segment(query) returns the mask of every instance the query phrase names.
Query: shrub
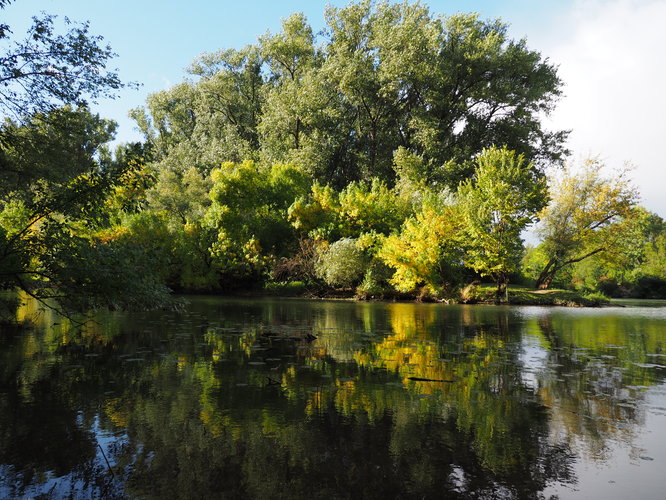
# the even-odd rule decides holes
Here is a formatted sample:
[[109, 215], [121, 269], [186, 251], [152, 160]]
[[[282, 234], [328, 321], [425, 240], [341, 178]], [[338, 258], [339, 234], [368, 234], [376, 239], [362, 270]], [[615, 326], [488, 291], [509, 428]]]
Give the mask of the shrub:
[[309, 239], [304, 239], [299, 241], [299, 248], [293, 256], [279, 258], [275, 263], [271, 272], [272, 279], [278, 281], [303, 280], [311, 282], [317, 277], [316, 266], [319, 259], [319, 249], [322, 243], [315, 240]]
[[373, 259], [367, 267], [363, 280], [357, 288], [356, 293], [357, 297], [362, 299], [379, 298], [383, 296], [388, 287], [387, 281], [392, 276], [392, 270], [382, 262], [375, 259]]
[[329, 248], [321, 253], [319, 261], [316, 266], [317, 275], [324, 280], [327, 284], [335, 286], [352, 286], [358, 283], [364, 274], [367, 262], [367, 258], [363, 252], [356, 244], [356, 239], [344, 238], [332, 243]]

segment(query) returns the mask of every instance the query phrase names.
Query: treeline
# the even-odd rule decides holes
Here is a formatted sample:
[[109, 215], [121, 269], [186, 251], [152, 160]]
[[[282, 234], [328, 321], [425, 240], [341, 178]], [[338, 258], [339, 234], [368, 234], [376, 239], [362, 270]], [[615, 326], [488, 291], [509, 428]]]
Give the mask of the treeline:
[[423, 158], [414, 174], [428, 183], [454, 187], [473, 173], [472, 159], [486, 147], [503, 146], [522, 153], [539, 167], [560, 161], [566, 152], [562, 145], [567, 132], [546, 132], [540, 124], [541, 114], [552, 109], [562, 89], [555, 67], [520, 41], [508, 39], [507, 25], [499, 21], [485, 21], [470, 13], [445, 17], [432, 15], [426, 6], [416, 3], [389, 4], [364, 1], [341, 8], [330, 7], [325, 11], [326, 31], [317, 37], [301, 13], [283, 20], [281, 33], [262, 35], [256, 44], [199, 56], [189, 68], [190, 80], [149, 97], [145, 107], [132, 112], [162, 167], [180, 173], [192, 167], [205, 174], [224, 161], [242, 162], [248, 158], [263, 164], [288, 163], [303, 167], [315, 180], [339, 189], [354, 181], [378, 178], [391, 184], [395, 181], [394, 154], [401, 147]]
[[[592, 161], [573, 172], [559, 169], [549, 183], [525, 157], [505, 148], [488, 148], [474, 158], [474, 175], [451, 190], [408, 177], [405, 167], [423, 160], [399, 148], [394, 163], [397, 181], [392, 187], [380, 179], [352, 182], [340, 190], [317, 181], [302, 168], [288, 164], [263, 164], [250, 160], [239, 163], [226, 162], [204, 177], [191, 170], [177, 183], [170, 174], [152, 178], [150, 187], [132, 191], [129, 199], [121, 191], [113, 204], [120, 207], [130, 200], [146, 206], [134, 212], [119, 211], [116, 225], [99, 234], [111, 241], [125, 241], [140, 245], [157, 260], [163, 281], [172, 289], [191, 292], [235, 291], [260, 288], [303, 287], [327, 294], [327, 288], [354, 290], [357, 297], [407, 297], [457, 299], [468, 284], [483, 280], [495, 283], [500, 300], [509, 281], [546, 289], [553, 285], [616, 296], [662, 297], [666, 280], [666, 225], [662, 219], [636, 206], [637, 193], [623, 176], [605, 177], [600, 163]], [[526, 227], [540, 219], [536, 232], [543, 241], [536, 247], [525, 248], [521, 237]], [[149, 165], [136, 172], [144, 180]]]
[[[255, 45], [203, 55], [190, 67], [191, 79], [149, 97], [145, 107], [131, 112], [145, 135], [143, 143], [123, 145], [112, 155], [105, 145], [113, 136], [114, 124], [89, 112], [84, 100], [121, 87], [116, 75], [103, 70], [112, 53], [82, 26], [56, 36], [53, 18], [37, 19], [28, 39], [4, 56], [2, 80], [10, 90], [0, 100], [7, 117], [0, 128], [0, 287], [18, 287], [39, 298], [56, 297], [64, 307], [151, 307], [168, 303], [169, 292], [224, 292], [268, 288], [352, 291], [360, 297], [408, 296], [426, 298], [459, 298], [470, 282], [492, 280], [500, 299], [509, 282], [531, 282], [543, 288], [555, 285], [622, 295], [663, 296], [666, 276], [664, 222], [636, 206], [637, 194], [623, 174], [608, 179], [594, 160], [574, 174], [563, 168], [565, 132], [545, 132], [539, 118], [553, 107], [562, 87], [554, 67], [523, 42], [510, 40], [501, 21], [481, 21], [476, 15], [433, 16], [424, 5], [363, 2], [326, 10], [327, 29], [317, 38], [301, 14], [285, 19], [281, 33], [263, 35]], [[540, 218], [541, 245], [525, 250], [520, 233]], [[550, 181], [545, 170], [554, 166]]]

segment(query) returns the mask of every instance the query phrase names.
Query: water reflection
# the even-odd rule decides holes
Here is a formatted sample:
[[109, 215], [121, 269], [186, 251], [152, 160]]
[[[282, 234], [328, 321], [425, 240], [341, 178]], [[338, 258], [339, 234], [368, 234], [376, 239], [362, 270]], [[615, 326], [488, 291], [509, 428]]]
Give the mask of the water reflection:
[[[623, 447], [630, 446], [630, 459], [647, 473], [665, 457], [639, 446], [644, 429], [666, 424], [666, 395], [661, 391], [666, 370], [666, 315], [612, 309], [584, 312], [556, 309], [281, 300], [238, 300], [200, 297], [181, 313], [99, 314], [81, 325], [39, 310], [37, 304], [25, 300], [16, 318], [39, 320], [33, 329], [3, 327], [0, 337], [0, 497], [149, 498], [301, 497], [344, 498], [537, 498], [550, 495], [573, 496], [589, 482], [580, 464], [607, 463]], [[651, 493], [659, 491], [661, 476], [653, 473]]]

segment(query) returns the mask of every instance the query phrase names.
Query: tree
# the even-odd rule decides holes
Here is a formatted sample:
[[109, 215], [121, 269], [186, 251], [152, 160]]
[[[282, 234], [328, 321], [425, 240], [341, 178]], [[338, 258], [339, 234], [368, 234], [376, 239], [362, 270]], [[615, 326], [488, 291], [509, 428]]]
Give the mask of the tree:
[[524, 156], [506, 148], [488, 148], [477, 157], [474, 177], [461, 184], [458, 192], [460, 201], [464, 232], [468, 240], [466, 244], [466, 264], [482, 275], [491, 277], [497, 284], [497, 298], [506, 291], [510, 272], [515, 272], [518, 268], [523, 249], [520, 235], [527, 225], [535, 221], [536, 215], [543, 207], [547, 200], [547, 190], [545, 178], [536, 171], [533, 164], [527, 162]]
[[459, 210], [453, 200], [445, 195], [436, 196], [429, 194], [415, 215], [404, 222], [399, 232], [395, 232], [384, 239], [377, 253], [379, 258], [395, 271], [389, 281], [399, 292], [411, 292], [420, 287], [422, 295], [435, 295], [456, 284], [460, 274], [460, 264], [463, 259]]
[[628, 217], [638, 198], [637, 190], [629, 181], [626, 169], [613, 178], [602, 177], [603, 164], [597, 159], [591, 159], [586, 162], [578, 173], [565, 169], [560, 178], [553, 181], [551, 189], [551, 202], [539, 215], [541, 222], [537, 232], [542, 239], [542, 248], [548, 259], [536, 282], [537, 288], [545, 289], [550, 286], [557, 273], [569, 266], [611, 249], [623, 232], [618, 230], [616, 224], [624, 217]]
[[645, 238], [643, 252], [643, 259], [641, 263], [641, 271], [646, 275], [651, 275], [666, 280], [666, 222], [655, 214], [651, 214], [652, 227], [648, 229], [649, 238]]
[[[100, 97], [113, 97], [116, 91], [124, 86], [115, 71], [107, 71], [106, 64], [115, 55], [108, 45], [102, 45], [103, 37], [89, 34], [89, 23], [75, 24], [66, 19], [66, 24], [71, 26], [65, 34], [58, 34], [56, 28], [56, 17], [44, 14], [40, 17], [35, 16], [24, 40], [5, 43], [5, 52], [0, 54], [0, 113], [19, 119], [29, 116], [36, 112], [45, 112], [63, 104], [84, 105], [87, 97], [94, 100]], [[10, 26], [2, 24], [0, 28], [0, 40], [9, 39]], [[2, 2], [0, 9], [4, 8], [9, 2]]]
[[[0, 128], [0, 289], [18, 288], [41, 300], [56, 298], [61, 306], [72, 309], [109, 305], [121, 307], [152, 306], [166, 302], [167, 289], [145, 270], [154, 267], [149, 257], [132, 245], [103, 239], [96, 234], [108, 221], [107, 200], [128, 178], [136, 165], [130, 161], [108, 162], [102, 146], [114, 136], [115, 124], [91, 113], [85, 101], [114, 95], [123, 85], [114, 71], [107, 71], [106, 64], [114, 55], [108, 46], [102, 46], [102, 37], [90, 35], [88, 24], [72, 24], [64, 34], [59, 34], [54, 16], [35, 17], [25, 40], [20, 42], [9, 41], [10, 30], [7, 25], [0, 25], [0, 38], [4, 41], [0, 61], [0, 113], [4, 118]], [[0, 2], [3, 9], [9, 2]]]
[[0, 289], [20, 288], [30, 295], [41, 300], [55, 298], [69, 310], [108, 305], [119, 307], [140, 307], [161, 304], [166, 301], [166, 290], [147, 269], [153, 269], [150, 257], [141, 253], [136, 246], [98, 238], [96, 232], [108, 222], [107, 199], [123, 183], [133, 164], [102, 166], [95, 158], [101, 146], [111, 138], [116, 125], [93, 114], [84, 108], [73, 109], [67, 107], [34, 114], [23, 126], [8, 120], [1, 129], [12, 140], [2, 151], [2, 158], [7, 167], [0, 183]]
[[130, 113], [155, 151], [155, 169], [159, 171], [166, 169], [181, 173], [194, 166], [205, 175], [225, 161], [239, 162], [245, 159], [257, 158], [260, 145], [257, 126], [260, 120], [264, 81], [261, 72], [261, 60], [257, 47], [249, 46], [238, 50], [230, 49], [202, 55], [193, 62], [187, 71], [199, 80], [183, 82], [169, 89], [152, 94], [147, 99], [146, 106], [134, 109]]
[[64, 107], [51, 110], [50, 112], [33, 114], [23, 123], [6, 120], [0, 127], [0, 135], [4, 139], [0, 154], [0, 159], [4, 167], [0, 173], [0, 195], [19, 197], [26, 201], [32, 201], [39, 196], [44, 197], [57, 188], [63, 189], [73, 177], [92, 170], [97, 164], [94, 155], [98, 152], [101, 145], [110, 140], [115, 131], [116, 124], [92, 114], [85, 108]]
[[505, 144], [540, 165], [561, 161], [566, 152], [562, 147], [566, 132], [549, 133], [541, 129], [540, 115], [551, 110], [560, 93], [561, 83], [553, 66], [538, 53], [528, 49], [524, 40], [514, 41], [508, 38], [507, 25], [498, 20], [483, 21], [475, 14], [463, 14], [442, 18], [431, 15], [426, 6], [419, 4], [363, 1], [343, 8], [329, 8], [326, 13], [330, 39], [324, 50], [327, 58], [321, 69], [337, 86], [352, 119], [351, 126], [355, 132], [352, 147], [357, 157], [357, 168], [361, 175], [389, 178], [393, 151], [400, 146], [425, 157], [430, 181], [446, 182], [451, 188], [472, 174], [474, 156], [484, 148], [497, 144]]
[[472, 161], [475, 155], [494, 145], [502, 145], [523, 155], [537, 167], [541, 168], [552, 163], [559, 163], [567, 153], [563, 146], [568, 132], [548, 132], [542, 129], [541, 117], [552, 109], [561, 93], [561, 82], [554, 67], [536, 51], [529, 50], [525, 40], [512, 40], [508, 38], [508, 25], [498, 20], [482, 21], [477, 14], [460, 14], [444, 19], [438, 41], [438, 51], [432, 68], [427, 68], [413, 88], [426, 101], [415, 109], [412, 123], [417, 151], [424, 153], [436, 165], [445, 167], [434, 171], [434, 180], [440, 179], [451, 185], [470, 177], [476, 164]]
[[[666, 224], [658, 215], [651, 213], [642, 207], [636, 205], [625, 215], [612, 224], [613, 244], [606, 249], [580, 261], [567, 266], [557, 273], [553, 282], [592, 292], [599, 292], [612, 297], [655, 298], [663, 297], [666, 290], [666, 267], [664, 261], [666, 256], [663, 245], [666, 232]], [[543, 254], [543, 244], [533, 250], [539, 253], [538, 266], [532, 266], [538, 270], [533, 276], [535, 280], [549, 259]]]
[[200, 78], [198, 85], [202, 102], [198, 114], [201, 122], [211, 121], [206, 128], [215, 125], [234, 137], [250, 148], [256, 149], [259, 145], [257, 129], [263, 100], [263, 79], [261, 75], [262, 59], [256, 47], [247, 46], [239, 50], [229, 49], [201, 56], [188, 68], [191, 74]]
[[282, 22], [283, 32], [275, 35], [268, 33], [260, 38], [260, 51], [269, 68], [268, 87], [266, 98], [268, 110], [263, 111], [273, 118], [267, 121], [263, 120], [260, 128], [263, 134], [269, 135], [276, 132], [281, 136], [287, 136], [290, 148], [298, 150], [301, 146], [305, 111], [300, 103], [303, 92], [302, 85], [305, 75], [315, 63], [314, 35], [303, 14], [293, 14]]
[[296, 242], [295, 232], [287, 218], [288, 208], [297, 197], [305, 195], [309, 190], [311, 179], [301, 168], [280, 164], [267, 166], [248, 160], [238, 164], [226, 162], [212, 172], [213, 185], [210, 192], [212, 203], [206, 216], [206, 223], [214, 230], [216, 237], [210, 250], [215, 263], [230, 283], [230, 278], [255, 280], [260, 277], [275, 258], [285, 255]]
[[425, 4], [361, 1], [342, 8], [329, 7], [325, 13], [327, 28], [317, 37], [301, 13], [284, 19], [280, 33], [263, 35], [257, 43], [238, 51], [231, 49], [200, 57], [190, 70], [198, 78], [149, 97], [147, 111], [134, 113], [148, 138], [169, 161], [192, 164], [208, 163], [208, 170], [223, 161], [260, 160], [265, 163], [291, 163], [307, 169], [319, 182], [340, 189], [352, 182], [377, 178], [391, 186], [395, 180], [394, 152], [400, 148], [421, 159], [420, 178], [455, 189], [459, 182], [473, 175], [474, 157], [492, 144], [503, 144], [523, 155], [537, 167], [560, 162], [567, 153], [563, 146], [567, 133], [543, 131], [540, 119], [552, 109], [561, 93], [561, 82], [549, 61], [527, 47], [525, 40], [510, 40], [507, 25], [498, 20], [485, 21], [470, 13], [445, 18], [431, 14]]

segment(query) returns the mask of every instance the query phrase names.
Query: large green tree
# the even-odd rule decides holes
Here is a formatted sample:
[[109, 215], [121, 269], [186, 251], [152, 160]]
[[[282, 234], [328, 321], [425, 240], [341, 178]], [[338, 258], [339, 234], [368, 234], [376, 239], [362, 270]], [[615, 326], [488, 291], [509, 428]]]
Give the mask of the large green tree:
[[528, 50], [525, 41], [514, 41], [508, 38], [506, 25], [500, 21], [484, 21], [474, 14], [462, 14], [445, 18], [432, 15], [426, 6], [419, 4], [364, 1], [341, 9], [329, 8], [327, 12], [330, 40], [326, 47], [327, 63], [324, 68], [352, 110], [359, 170], [374, 175], [388, 175], [394, 151], [399, 145], [424, 156], [430, 168], [424, 173], [430, 180], [449, 183], [452, 187], [471, 174], [474, 165], [468, 161], [484, 148], [496, 144], [505, 144], [534, 161], [558, 161], [564, 152], [561, 145], [566, 133], [546, 133], [540, 125], [540, 113], [550, 110], [560, 93], [560, 82], [553, 67], [536, 52]]
[[537, 213], [543, 208], [547, 201], [547, 188], [545, 180], [523, 156], [505, 148], [491, 148], [484, 151], [476, 160], [476, 172], [474, 177], [461, 184], [459, 194], [464, 231], [467, 239], [465, 260], [467, 264], [482, 275], [490, 277], [497, 283], [497, 298], [505, 292], [510, 274], [518, 270], [523, 247], [520, 235], [527, 225], [535, 221]]
[[[102, 146], [114, 136], [115, 124], [91, 113], [85, 103], [111, 95], [123, 85], [114, 71], [108, 71], [105, 66], [114, 55], [101, 37], [90, 34], [88, 25], [67, 22], [64, 30], [59, 27], [54, 16], [35, 17], [24, 41], [12, 41], [9, 25], [0, 25], [0, 115], [3, 120], [0, 127], [0, 289], [19, 288], [39, 299], [58, 298], [60, 305], [78, 309], [106, 305], [122, 307], [162, 304], [166, 297], [166, 289], [141, 268], [150, 268], [150, 260], [134, 246], [102, 240], [95, 234], [108, 218], [107, 197], [125, 181], [134, 164], [128, 161], [109, 161]], [[1, 2], [1, 9], [10, 2]]]
[[158, 145], [161, 157], [171, 163], [206, 163], [209, 169], [224, 161], [261, 158], [265, 163], [288, 162], [304, 167], [321, 182], [341, 189], [350, 182], [377, 177], [389, 183], [394, 182], [393, 154], [400, 147], [423, 159], [419, 177], [454, 188], [473, 173], [475, 155], [494, 144], [506, 145], [539, 166], [560, 161], [567, 154], [563, 146], [566, 132], [546, 132], [541, 125], [542, 116], [552, 109], [560, 94], [561, 83], [552, 64], [522, 41], [509, 39], [507, 25], [498, 20], [485, 21], [470, 13], [445, 17], [434, 15], [422, 4], [361, 1], [342, 8], [329, 7], [325, 12], [327, 27], [318, 38], [301, 13], [283, 20], [281, 32], [264, 34], [255, 45], [239, 50], [226, 50], [200, 57], [190, 70], [196, 78], [149, 97], [146, 110], [135, 113], [148, 139]]

